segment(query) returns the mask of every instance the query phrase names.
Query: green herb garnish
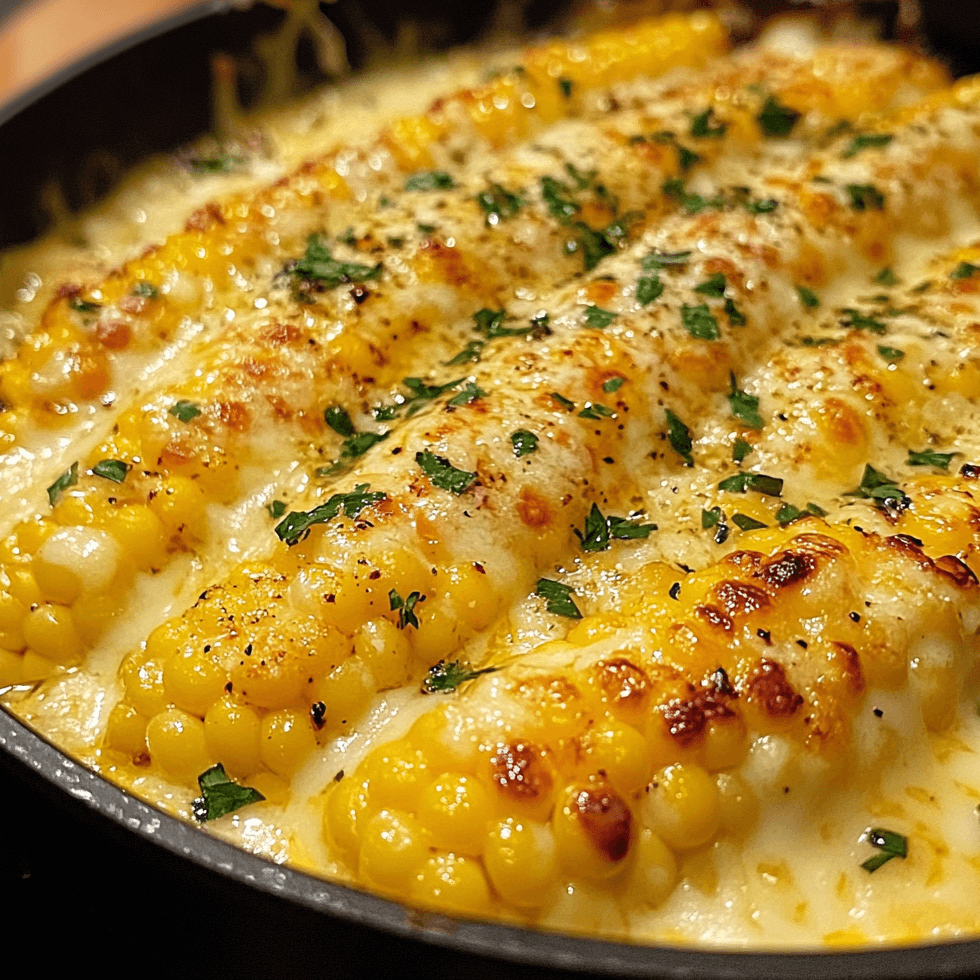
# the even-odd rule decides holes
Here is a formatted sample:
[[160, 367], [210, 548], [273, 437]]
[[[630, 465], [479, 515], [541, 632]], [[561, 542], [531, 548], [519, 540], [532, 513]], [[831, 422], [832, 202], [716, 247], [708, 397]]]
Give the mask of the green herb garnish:
[[281, 517], [285, 514], [287, 505], [284, 501], [276, 499], [265, 507], [272, 518], [277, 519]]
[[200, 823], [217, 819], [252, 803], [263, 801], [265, 797], [256, 789], [235, 783], [228, 777], [222, 764], [218, 763], [198, 776], [198, 783], [202, 796], [193, 801], [192, 808], [195, 817]]
[[450, 661], [440, 660], [430, 668], [421, 685], [422, 694], [446, 693], [454, 690], [461, 684], [483, 674], [494, 672], [500, 668], [490, 667], [479, 669], [473, 669], [469, 663], [460, 660]]
[[585, 522], [584, 531], [574, 530], [581, 543], [582, 550], [588, 552], [596, 552], [609, 549], [611, 539], [645, 539], [658, 527], [654, 524], [639, 524], [627, 518], [611, 516], [605, 517], [594, 502]]
[[802, 113], [780, 103], [774, 96], [769, 96], [756, 119], [760, 126], [767, 135], [777, 137], [788, 137], [800, 118]]
[[866, 833], [867, 839], [870, 844], [882, 852], [874, 855], [862, 863], [861, 867], [871, 874], [893, 858], [906, 858], [908, 850], [908, 841], [906, 837], [891, 831], [880, 828], [871, 828]]
[[841, 312], [847, 315], [847, 319], [842, 321], [843, 325], [847, 326], [860, 330], [867, 330], [876, 334], [884, 334], [887, 330], [886, 324], [872, 316], [866, 315], [855, 309], [851, 308], [844, 308]]
[[803, 306], [811, 309], [819, 307], [820, 301], [816, 293], [808, 287], [803, 285], [797, 285], [796, 288], [799, 298]]
[[576, 619], [581, 619], [582, 615], [572, 598], [575, 593], [572, 587], [547, 578], [542, 578], [538, 580], [534, 594], [545, 599], [547, 612], [569, 618]]
[[416, 453], [415, 460], [434, 486], [448, 491], [456, 495], [462, 495], [476, 483], [478, 473], [466, 471], [453, 467], [449, 460], [426, 450]]
[[510, 439], [514, 450], [515, 456], [519, 458], [534, 452], [537, 449], [539, 440], [535, 434], [527, 430], [517, 430], [511, 433]]
[[670, 253], [663, 253], [655, 251], [644, 257], [641, 262], [641, 266], [645, 271], [658, 270], [668, 267], [682, 266], [687, 263], [692, 253], [691, 251], [682, 251]]
[[906, 464], [910, 466], [932, 466], [943, 470], [947, 470], [952, 459], [957, 453], [940, 453], [926, 450], [924, 451], [915, 451], [909, 450]]
[[803, 510], [788, 503], [784, 503], [777, 512], [776, 517], [776, 521], [781, 525], [785, 525], [797, 519], [805, 514], [822, 517], [826, 517], [826, 512], [817, 505], [813, 503], [808, 503]]
[[721, 298], [724, 294], [726, 286], [726, 281], [725, 276], [721, 273], [712, 273], [708, 279], [694, 287], [694, 292], [710, 297]]
[[886, 266], [877, 273], [874, 278], [874, 283], [886, 286], [892, 286], [897, 285], [900, 281], [898, 277], [890, 266]]
[[369, 484], [358, 484], [351, 493], [343, 494], [334, 494], [324, 503], [307, 512], [292, 512], [274, 529], [277, 536], [288, 545], [292, 545], [303, 539], [313, 525], [324, 524], [342, 512], [349, 518], [355, 518], [365, 507], [387, 498], [384, 492], [369, 492]]
[[484, 191], [477, 195], [476, 200], [486, 216], [486, 225], [493, 226], [502, 221], [513, 217], [518, 213], [525, 202], [518, 194], [509, 191], [498, 183], [491, 183], [489, 190]]
[[388, 593], [390, 610], [398, 612], [398, 628], [403, 630], [411, 626], [418, 630], [420, 623], [413, 609], [422, 597], [420, 592], [414, 590], [403, 599], [395, 589], [391, 589]]
[[601, 403], [595, 402], [586, 402], [585, 407], [578, 413], [578, 417], [590, 419], [597, 419], [614, 417], [615, 412], [607, 406]]
[[693, 466], [693, 457], [692, 453], [693, 445], [689, 428], [668, 408], [665, 412], [668, 426], [668, 438], [672, 448], [683, 458], [688, 466]]
[[109, 480], [116, 483], [123, 483], [131, 466], [123, 461], [112, 459], [105, 459], [93, 466], [91, 472], [95, 475]]
[[78, 461], [72, 463], [68, 470], [63, 473], [52, 485], [47, 488], [47, 494], [50, 506], [54, 506], [63, 491], [78, 483]]
[[187, 400], [178, 400], [168, 411], [169, 414], [177, 418], [181, 422], [188, 423], [201, 414], [201, 409], [195, 404]]
[[736, 306], [732, 298], [726, 297], [724, 305], [724, 310], [731, 326], [744, 326], [747, 321], [745, 316]]
[[458, 394], [448, 401], [448, 406], [461, 407], [466, 405], [473, 401], [486, 397], [488, 393], [472, 382], [468, 382]]
[[611, 393], [618, 391], [625, 381], [625, 378], [617, 376], [608, 379], [601, 385], [604, 392]]
[[781, 495], [783, 484], [783, 479], [755, 473], [739, 473], [720, 482], [718, 488], [725, 491], [737, 493], [745, 493], [748, 489], [767, 495], [777, 497]]
[[753, 451], [753, 447], [750, 443], [743, 439], [739, 438], [735, 442], [733, 446], [733, 453], [732, 457], [735, 462], [739, 463], [743, 462], [747, 455]]
[[444, 171], [429, 171], [427, 172], [419, 172], [410, 176], [405, 182], [405, 191], [425, 191], [450, 189], [456, 186], [452, 176]]
[[751, 428], [758, 430], [764, 428], [764, 421], [758, 411], [759, 398], [748, 394], [738, 388], [734, 372], [730, 372], [731, 391], [727, 398], [733, 415]]
[[767, 527], [767, 525], [747, 515], [740, 513], [734, 513], [729, 520], [743, 531], [748, 531]]
[[858, 134], [854, 136], [849, 144], [841, 154], [841, 159], [849, 159], [853, 157], [861, 151], [867, 148], [875, 148], [887, 146], [894, 138], [893, 134], [883, 133], [877, 133], [875, 134]]
[[324, 421], [333, 431], [342, 436], [349, 437], [355, 434], [355, 428], [348, 412], [342, 406], [331, 406], [324, 410]]
[[972, 277], [978, 271], [980, 271], [980, 267], [966, 261], [961, 261], [950, 273], [950, 278], [957, 280], [966, 279]]
[[347, 283], [360, 283], [379, 278], [383, 270], [380, 262], [373, 266], [356, 263], [341, 262], [333, 259], [325, 237], [318, 235], [309, 236], [306, 252], [289, 270], [305, 283], [309, 283], [322, 290], [328, 290]]
[[557, 392], [552, 392], [548, 394], [560, 407], [570, 412], [574, 410], [575, 406], [574, 402]]
[[883, 210], [885, 197], [874, 185], [868, 184], [861, 185], [855, 184], [849, 184], [844, 187], [850, 199], [851, 208], [858, 211], [872, 210]]
[[905, 352], [899, 349], [882, 345], [878, 345], [877, 350], [880, 356], [890, 363], [895, 363], [901, 360], [905, 356]]
[[586, 309], [585, 321], [588, 326], [599, 329], [603, 329], [612, 323], [618, 314], [598, 307], [594, 305], [590, 305]]
[[643, 307], [659, 298], [663, 291], [664, 285], [659, 276], [655, 274], [652, 276], [643, 276], [638, 279], [636, 290], [636, 299]]
[[696, 339], [711, 340], [719, 340], [720, 334], [716, 318], [711, 313], [706, 304], [693, 305], [683, 304], [681, 311], [682, 324], [689, 334]]
[[722, 122], [713, 123], [714, 109], [709, 106], [706, 110], [691, 117], [690, 135], [695, 138], [720, 138], [725, 135], [728, 123]]
[[904, 494], [895, 481], [875, 469], [870, 464], [866, 464], [862, 477], [861, 483], [853, 491], [845, 492], [844, 496], [852, 496], [862, 498], [870, 498], [880, 501], [891, 499], [896, 499], [900, 500], [904, 498]]

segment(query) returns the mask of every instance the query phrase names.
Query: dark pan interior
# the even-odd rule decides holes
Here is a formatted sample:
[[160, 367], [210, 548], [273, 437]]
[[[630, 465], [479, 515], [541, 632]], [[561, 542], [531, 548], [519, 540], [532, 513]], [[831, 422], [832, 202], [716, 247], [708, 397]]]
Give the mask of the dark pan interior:
[[[8, 956], [24, 941], [42, 961], [138, 971], [179, 970], [182, 975], [236, 977], [405, 976], [452, 978], [559, 978], [577, 973], [686, 978], [905, 978], [980, 975], [980, 942], [869, 953], [812, 956], [708, 953], [615, 945], [432, 917], [414, 917], [396, 905], [273, 866], [234, 849], [135, 800], [72, 762], [12, 718], [0, 714], [0, 862], [0, 896], [4, 901]], [[176, 146], [208, 129], [209, 56], [216, 49], [245, 56], [254, 34], [272, 29], [282, 14], [263, 7], [179, 20], [176, 28], [119, 53], [28, 105], [0, 127], [0, 246], [29, 238], [43, 230], [46, 218], [36, 202], [44, 181], [59, 178], [71, 203], [79, 207], [93, 188], [80, 182], [78, 162], [107, 147], [125, 164]], [[959, 73], [980, 62], [980, 34], [963, 30], [964, 17], [972, 22], [976, 5], [925, 4], [927, 33]], [[438, 37], [442, 45], [472, 39], [489, 23], [489, 6], [429, 0], [410, 6], [451, 26]], [[391, 4], [375, 0], [360, 5], [380, 29], [393, 36]], [[364, 55], [343, 2], [331, 10], [352, 39], [354, 61]], [[528, 9], [534, 26], [548, 20], [559, 4], [543, 0]], [[310, 84], [317, 80], [311, 56], [300, 54]], [[262, 83], [257, 71], [242, 93], [248, 100]], [[26, 939], [38, 924], [42, 929], [40, 940]], [[871, 4], [879, 13], [898, 4]]]

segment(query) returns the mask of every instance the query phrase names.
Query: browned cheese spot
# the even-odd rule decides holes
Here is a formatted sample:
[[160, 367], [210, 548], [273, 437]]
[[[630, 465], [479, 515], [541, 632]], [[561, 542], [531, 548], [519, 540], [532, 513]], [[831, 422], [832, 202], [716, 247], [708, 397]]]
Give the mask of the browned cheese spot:
[[518, 513], [523, 524], [527, 527], [537, 530], [546, 528], [552, 520], [550, 508], [547, 501], [530, 488], [523, 488], [517, 506]]
[[731, 633], [734, 628], [734, 624], [732, 620], [729, 616], [716, 606], [712, 605], [699, 605], [694, 610], [694, 615], [700, 620], [712, 628], [719, 629], [726, 633]]
[[643, 669], [624, 657], [618, 657], [610, 660], [600, 661], [595, 665], [596, 679], [607, 700], [614, 705], [633, 709], [642, 707], [649, 695], [651, 686], [649, 677]]
[[747, 615], [770, 606], [771, 601], [767, 593], [757, 586], [736, 580], [728, 580], [718, 583], [711, 591], [715, 598], [731, 619]]
[[628, 806], [618, 794], [607, 786], [600, 789], [581, 789], [573, 794], [572, 807], [585, 833], [595, 848], [611, 862], [619, 862], [627, 856], [632, 839], [633, 817]]
[[491, 776], [493, 781], [503, 793], [519, 800], [529, 802], [550, 795], [553, 787], [553, 776], [543, 760], [541, 750], [522, 742], [499, 745], [490, 760]]
[[803, 703], [803, 697], [797, 693], [789, 682], [780, 663], [766, 659], [761, 659], [747, 682], [750, 697], [759, 703], [770, 716], [777, 718], [787, 718], [792, 716]]
[[831, 641], [831, 645], [840, 656], [843, 671], [847, 678], [849, 687], [854, 694], [859, 694], [864, 690], [865, 680], [859, 654], [853, 646], [841, 641]]

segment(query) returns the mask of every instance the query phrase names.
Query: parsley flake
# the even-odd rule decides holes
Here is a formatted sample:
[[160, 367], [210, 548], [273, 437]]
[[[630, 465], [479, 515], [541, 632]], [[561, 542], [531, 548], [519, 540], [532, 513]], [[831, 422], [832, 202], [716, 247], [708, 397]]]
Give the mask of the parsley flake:
[[182, 422], [188, 423], [201, 414], [201, 409], [195, 404], [187, 400], [178, 400], [167, 412]]
[[460, 407], [468, 404], [473, 401], [486, 397], [488, 393], [472, 382], [468, 382], [458, 394], [448, 401], [448, 406]]
[[886, 324], [872, 316], [866, 315], [855, 309], [851, 308], [844, 308], [841, 312], [846, 314], [847, 318], [841, 321], [842, 325], [861, 330], [867, 330], [876, 334], [884, 334], [887, 329]]
[[890, 266], [886, 266], [879, 271], [875, 276], [873, 281], [877, 284], [888, 286], [896, 286], [900, 281], [898, 277]]
[[222, 764], [218, 763], [198, 776], [198, 783], [202, 796], [193, 801], [192, 808], [195, 818], [202, 823], [220, 818], [247, 805], [265, 800], [264, 796], [256, 789], [235, 783], [228, 776]]
[[862, 863], [861, 867], [870, 873], [874, 872], [886, 863], [896, 857], [906, 859], [908, 851], [908, 841], [906, 837], [891, 831], [880, 828], [870, 828], [866, 833], [866, 838], [871, 845], [882, 852], [872, 856]]
[[618, 314], [614, 312], [606, 310], [594, 305], [589, 305], [586, 310], [585, 322], [588, 326], [599, 329], [603, 329], [612, 323]]
[[286, 504], [284, 501], [276, 499], [265, 507], [272, 518], [277, 519], [283, 516], [286, 511]]
[[747, 531], [759, 529], [769, 526], [747, 515], [740, 513], [735, 513], [730, 518], [733, 523], [743, 531]]
[[676, 177], [669, 179], [662, 184], [662, 192], [668, 197], [680, 204], [688, 214], [696, 214], [710, 208], [722, 208], [725, 203], [724, 198], [718, 194], [712, 198], [706, 198], [696, 193], [688, 192], [681, 178]]
[[474, 670], [468, 662], [458, 660], [454, 661], [440, 660], [430, 668], [421, 685], [422, 694], [446, 693], [453, 691], [461, 684], [484, 674], [494, 672], [500, 668], [490, 667]]
[[739, 463], [743, 462], [747, 455], [753, 451], [753, 447], [750, 443], [743, 439], [739, 438], [735, 442], [733, 446], [733, 461]]
[[856, 211], [875, 210], [883, 210], [885, 197], [873, 184], [849, 184], [844, 187], [850, 199], [850, 206]]
[[727, 123], [723, 122], [713, 123], [714, 108], [710, 106], [702, 112], [691, 117], [690, 135], [695, 138], [720, 138], [724, 136], [727, 130]]
[[724, 305], [724, 310], [731, 326], [744, 326], [747, 321], [745, 316], [736, 306], [732, 298], [726, 297]]
[[138, 281], [133, 287], [131, 291], [131, 295], [153, 300], [159, 296], [159, 289], [154, 285], [145, 281]]
[[952, 459], [957, 453], [940, 453], [927, 450], [921, 451], [915, 451], [909, 450], [906, 464], [910, 466], [932, 466], [943, 470], [947, 470]]
[[480, 362], [482, 351], [485, 346], [485, 341], [475, 340], [469, 342], [461, 351], [448, 361], [445, 362], [445, 366], [454, 366], [471, 362]]
[[538, 580], [534, 594], [546, 600], [546, 610], [550, 613], [572, 619], [581, 619], [582, 615], [575, 603], [573, 597], [575, 593], [572, 587], [547, 578], [542, 578]]
[[782, 138], [788, 137], [798, 121], [801, 117], [801, 113], [781, 103], [773, 96], [769, 96], [756, 119], [762, 129], [767, 135]]
[[551, 216], [563, 224], [569, 224], [571, 220], [580, 210], [580, 205], [570, 197], [567, 186], [559, 180], [549, 176], [543, 176], [540, 180], [541, 194]]
[[642, 259], [641, 264], [642, 268], [647, 271], [654, 270], [659, 270], [667, 267], [682, 266], [687, 263], [692, 253], [691, 251], [682, 251], [669, 253], [654, 251]]
[[564, 98], [569, 99], [572, 93], [574, 84], [572, 80], [561, 76], [557, 81], [560, 90]]
[[726, 277], [721, 273], [712, 273], [708, 279], [694, 287], [694, 292], [710, 297], [721, 298], [724, 294], [726, 286]]
[[625, 378], [619, 376], [615, 376], [606, 380], [602, 385], [603, 392], [611, 393], [618, 391], [625, 381]]
[[601, 403], [595, 402], [586, 402], [583, 410], [578, 413], [578, 417], [590, 419], [610, 418], [615, 416], [615, 412], [607, 406]]
[[804, 307], [812, 309], [819, 307], [820, 301], [816, 293], [811, 289], [804, 285], [797, 285], [796, 288], [800, 301]]
[[52, 485], [47, 488], [47, 495], [49, 500], [49, 504], [53, 507], [63, 491], [78, 483], [78, 461], [72, 463], [68, 470], [63, 473]]
[[534, 452], [538, 448], [539, 439], [535, 434], [527, 430], [517, 430], [510, 434], [510, 439], [513, 447], [515, 456], [519, 458]]
[[905, 357], [905, 352], [900, 349], [890, 347], [882, 345], [877, 345], [877, 351], [881, 357], [890, 363], [896, 363]]
[[643, 276], [638, 279], [636, 290], [636, 298], [641, 306], [645, 306], [659, 298], [663, 291], [664, 285], [659, 276], [655, 274], [652, 276]]
[[731, 393], [727, 397], [731, 409], [732, 415], [739, 419], [752, 429], [763, 429], [764, 421], [758, 411], [759, 398], [748, 394], [738, 388], [734, 372], [730, 372]]
[[123, 461], [112, 459], [106, 459], [97, 463], [91, 470], [92, 474], [109, 480], [116, 483], [123, 483], [131, 466]]
[[300, 279], [305, 287], [312, 287], [318, 291], [329, 290], [346, 283], [359, 283], [379, 278], [384, 268], [380, 262], [373, 266], [335, 260], [332, 256], [325, 237], [318, 235], [311, 235], [308, 239], [306, 253], [288, 269], [291, 273]]
[[565, 410], [570, 412], [574, 410], [575, 406], [574, 402], [557, 392], [550, 392], [549, 395], [559, 406]]
[[862, 477], [861, 483], [854, 490], [845, 492], [844, 496], [852, 496], [862, 498], [870, 498], [879, 501], [904, 499], [904, 494], [895, 481], [874, 468], [870, 464], [866, 464]]
[[718, 488], [725, 491], [736, 493], [745, 493], [748, 489], [765, 495], [779, 497], [783, 487], [783, 479], [756, 473], [739, 473], [720, 482]]
[[701, 516], [701, 528], [707, 530], [719, 524], [723, 516], [721, 508], [716, 506], [710, 509], [702, 509]]
[[849, 144], [841, 154], [841, 159], [849, 159], [853, 157], [863, 150], [869, 148], [878, 148], [886, 146], [894, 139], [894, 135], [887, 133], [875, 133], [873, 134], [858, 134], [854, 136]]
[[580, 541], [582, 550], [586, 552], [598, 552], [609, 549], [611, 539], [645, 539], [658, 527], [654, 524], [639, 524], [627, 518], [603, 515], [594, 502], [585, 522], [584, 531], [580, 531], [576, 528], [574, 532]]
[[950, 273], [950, 278], [957, 280], [970, 278], [978, 271], [980, 271], [980, 266], [978, 266], [966, 261], [961, 261]]
[[349, 518], [355, 518], [365, 507], [387, 498], [384, 492], [369, 492], [369, 484], [358, 484], [351, 493], [343, 494], [334, 494], [324, 503], [306, 512], [292, 512], [274, 529], [277, 536], [288, 545], [296, 544], [306, 536], [313, 525], [326, 523], [342, 512]]
[[500, 221], [515, 217], [525, 202], [519, 195], [508, 190], [498, 183], [491, 183], [490, 188], [477, 195], [476, 200], [486, 216], [486, 225], [495, 227]]
[[395, 589], [391, 589], [388, 593], [390, 610], [398, 612], [398, 628], [404, 630], [409, 626], [413, 626], [416, 630], [420, 627], [419, 621], [414, 611], [416, 605], [422, 598], [420, 591], [413, 591], [403, 599]]
[[342, 442], [340, 454], [335, 462], [328, 466], [316, 469], [316, 476], [328, 476], [335, 475], [345, 470], [352, 461], [362, 456], [375, 445], [386, 440], [390, 433], [384, 433], [362, 432], [353, 434]]
[[685, 460], [687, 466], [693, 466], [693, 457], [692, 453], [693, 445], [689, 428], [668, 408], [665, 412], [668, 426], [668, 438], [672, 448]]
[[444, 171], [437, 171], [419, 172], [410, 176], [407, 180], [405, 186], [405, 191], [420, 191], [443, 190], [454, 188], [456, 185], [451, 175]]
[[821, 517], [826, 517], [826, 511], [821, 508], [817, 505], [811, 502], [806, 504], [805, 508], [801, 509], [794, 506], [788, 503], [784, 503], [776, 513], [776, 520], [782, 527], [806, 514]]
[[689, 334], [696, 339], [711, 340], [719, 340], [720, 334], [716, 318], [711, 313], [706, 304], [693, 305], [683, 304], [681, 311], [682, 324]]
[[456, 495], [462, 495], [476, 483], [478, 473], [466, 471], [453, 467], [449, 460], [426, 450], [416, 453], [415, 460], [434, 486], [448, 491]]
[[347, 410], [338, 405], [327, 407], [324, 412], [324, 421], [333, 431], [342, 436], [349, 437], [355, 434], [355, 429], [353, 423]]

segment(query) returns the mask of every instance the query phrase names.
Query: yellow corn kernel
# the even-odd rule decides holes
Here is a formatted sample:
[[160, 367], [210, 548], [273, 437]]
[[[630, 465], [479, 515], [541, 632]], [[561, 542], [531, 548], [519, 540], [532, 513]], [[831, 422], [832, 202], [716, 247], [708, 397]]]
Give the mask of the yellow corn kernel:
[[[374, 590], [368, 591], [375, 583], [369, 580], [367, 570], [361, 576], [347, 569], [338, 569], [323, 565], [316, 565], [302, 569], [290, 587], [290, 593], [299, 607], [317, 616], [321, 621], [351, 637], [363, 623], [371, 617], [375, 599]], [[388, 607], [387, 592], [384, 609]]]
[[212, 659], [192, 648], [185, 648], [170, 656], [163, 664], [163, 684], [168, 700], [181, 709], [202, 718], [211, 706], [221, 695], [227, 682], [227, 675]]
[[688, 849], [698, 847], [712, 838], [718, 829], [720, 818], [719, 793], [714, 781], [703, 768], [693, 763], [678, 763], [667, 767], [656, 774], [644, 802], [644, 823], [655, 831], [670, 846], [677, 849]]
[[30, 566], [21, 567], [8, 569], [9, 584], [7, 590], [11, 595], [26, 607], [35, 606], [44, 601]]
[[631, 893], [639, 895], [645, 903], [654, 906], [661, 904], [672, 892], [677, 880], [677, 864], [674, 854], [666, 844], [649, 828], [643, 827], [640, 831], [636, 845], [636, 859], [631, 874]]
[[371, 672], [377, 690], [384, 690], [402, 685], [408, 679], [410, 672], [411, 646], [405, 633], [387, 619], [379, 618], [365, 623], [354, 635], [354, 652]]
[[85, 645], [91, 646], [104, 631], [107, 625], [120, 610], [123, 594], [113, 593], [84, 597], [82, 601], [76, 602], [71, 609], [76, 628]]
[[360, 838], [364, 825], [374, 813], [369, 807], [368, 792], [364, 782], [347, 776], [329, 790], [325, 803], [323, 818], [323, 833], [326, 840], [351, 868], [356, 868], [360, 846]]
[[72, 490], [61, 494], [52, 511], [52, 517], [57, 524], [63, 527], [75, 526], [84, 527], [92, 526], [95, 522], [94, 496], [81, 490]]
[[698, 749], [698, 761], [710, 772], [731, 768], [739, 764], [744, 757], [748, 747], [747, 730], [744, 721], [738, 716], [723, 716], [710, 719], [706, 727], [703, 739]]
[[445, 705], [441, 705], [420, 715], [409, 731], [406, 739], [413, 747], [423, 750], [432, 767], [461, 772], [475, 772], [480, 761], [479, 738], [465, 719]]
[[417, 814], [421, 822], [442, 846], [458, 854], [479, 856], [485, 843], [487, 825], [493, 814], [493, 801], [489, 792], [474, 775], [446, 772], [430, 783], [422, 792]]
[[430, 855], [412, 883], [409, 899], [413, 904], [439, 910], [454, 915], [485, 915], [492, 906], [493, 901], [485, 875], [477, 860], [452, 853]]
[[16, 527], [16, 537], [17, 547], [22, 555], [32, 555], [36, 553], [51, 534], [55, 532], [59, 526], [57, 522], [47, 517], [41, 517], [26, 521]]
[[486, 573], [472, 563], [463, 563], [448, 567], [449, 590], [458, 617], [469, 631], [481, 631], [489, 627], [495, 618], [499, 607], [498, 593], [488, 581]]
[[451, 659], [453, 653], [461, 643], [460, 628], [453, 605], [447, 595], [431, 595], [414, 608], [420, 624], [417, 630], [413, 630], [412, 639], [416, 657], [424, 663], [430, 665], [442, 659]]
[[588, 786], [573, 786], [564, 796], [563, 803], [557, 806], [552, 819], [552, 826], [560, 862], [566, 870], [577, 878], [592, 881], [606, 880], [620, 873], [627, 864], [635, 821], [627, 802], [611, 787], [596, 784]]
[[21, 683], [23, 658], [21, 654], [0, 648], [0, 688]]
[[32, 564], [32, 568], [39, 590], [47, 601], [68, 605], [74, 602], [81, 592], [82, 582], [75, 570], [64, 565], [47, 561], [43, 554], [38, 554]]
[[5, 590], [0, 592], [0, 648], [10, 651], [21, 651], [25, 645], [23, 633], [23, 623], [28, 611], [27, 607]]
[[[309, 672], [302, 660], [282, 650], [262, 652], [249, 646], [245, 647], [245, 653], [228, 674], [235, 691], [246, 701], [258, 707], [270, 709], [281, 709], [296, 703], [306, 688]], [[225, 683], [223, 678], [219, 687]]]
[[356, 658], [350, 658], [320, 679], [314, 687], [314, 697], [326, 706], [325, 721], [327, 731], [334, 733], [348, 730], [366, 709], [375, 692], [372, 676], [365, 665]]
[[735, 773], [719, 773], [714, 776], [719, 795], [719, 831], [736, 837], [743, 836], [753, 829], [757, 821], [759, 813], [759, 802], [755, 793], [742, 777]]
[[428, 148], [443, 132], [443, 128], [427, 115], [417, 115], [397, 120], [391, 124], [382, 136], [382, 140], [393, 155], [400, 169], [407, 173], [432, 167], [433, 161]]
[[127, 699], [144, 718], [150, 718], [165, 710], [169, 703], [163, 682], [163, 662], [157, 658], [148, 657], [141, 652], [126, 658], [122, 663], [121, 672]]
[[252, 775], [261, 763], [260, 748], [261, 720], [257, 712], [249, 706], [241, 703], [232, 696], [227, 695], [220, 698], [210, 705], [204, 719], [206, 741], [210, 754], [220, 760], [229, 772], [242, 776]]
[[260, 757], [264, 765], [278, 775], [288, 777], [292, 775], [315, 747], [316, 741], [309, 714], [289, 709], [284, 709], [267, 714], [262, 718], [260, 734]]
[[71, 611], [63, 606], [51, 605], [42, 605], [29, 612], [24, 621], [23, 628], [25, 641], [37, 654], [58, 664], [69, 665], [76, 663], [80, 658], [83, 651], [83, 645], [75, 627]]
[[198, 776], [216, 762], [208, 749], [204, 732], [204, 725], [201, 720], [177, 708], [170, 708], [153, 716], [148, 722], [146, 732], [147, 745], [153, 762], [162, 768], [164, 772], [176, 781], [188, 786], [194, 786]]
[[607, 722], [588, 731], [582, 740], [585, 756], [582, 763], [589, 774], [604, 771], [609, 782], [622, 794], [628, 797], [640, 791], [646, 784], [648, 776], [648, 750], [646, 741], [636, 729], [629, 725], [613, 722]]
[[428, 859], [428, 836], [419, 821], [408, 812], [383, 809], [367, 821], [360, 836], [359, 866], [361, 875], [370, 883], [380, 888], [403, 894]]
[[369, 782], [372, 807], [377, 808], [396, 808], [418, 813], [423, 793], [431, 783], [434, 775], [427, 763], [424, 753], [403, 739], [390, 744], [380, 746], [367, 755], [358, 769], [358, 777]]
[[168, 534], [194, 534], [203, 516], [206, 496], [197, 483], [189, 478], [180, 476], [168, 476], [162, 482], [161, 488], [150, 496], [149, 503], [150, 509], [159, 520]]
[[558, 884], [557, 848], [551, 828], [546, 824], [514, 817], [508, 817], [491, 824], [483, 851], [483, 861], [489, 878], [495, 890], [506, 903], [524, 908], [543, 907]]
[[49, 678], [59, 671], [59, 665], [28, 648], [22, 655], [20, 683], [31, 684]]
[[121, 701], [115, 706], [110, 714], [107, 724], [105, 738], [106, 746], [117, 751], [135, 757], [145, 755], [148, 751], [146, 738], [147, 722], [146, 718], [139, 714], [133, 706]]
[[128, 504], [117, 509], [110, 532], [118, 541], [123, 553], [131, 563], [142, 570], [158, 567], [164, 559], [164, 527], [160, 520], [150, 508], [141, 504]]

